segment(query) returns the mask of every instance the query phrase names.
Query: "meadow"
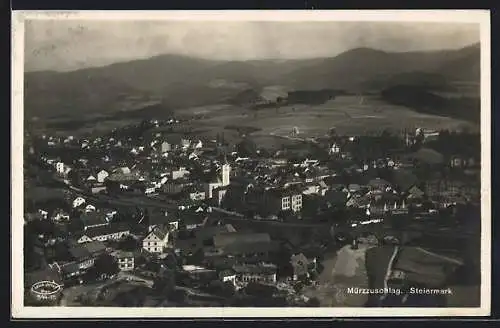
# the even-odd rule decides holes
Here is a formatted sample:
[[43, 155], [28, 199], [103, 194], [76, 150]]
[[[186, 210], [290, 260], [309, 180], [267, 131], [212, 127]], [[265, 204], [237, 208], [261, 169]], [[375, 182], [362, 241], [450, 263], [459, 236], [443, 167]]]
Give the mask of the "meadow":
[[[276, 136], [290, 136], [296, 127], [299, 132], [299, 137], [305, 138], [323, 136], [333, 127], [339, 135], [369, 135], [379, 133], [386, 129], [396, 132], [405, 129], [412, 131], [419, 127], [432, 130], [448, 129], [453, 130], [467, 129], [471, 131], [478, 131], [480, 127], [476, 124], [467, 121], [417, 112], [405, 107], [386, 103], [377, 96], [367, 96], [363, 98], [351, 95], [338, 97], [321, 105], [292, 105], [257, 110], [241, 106], [223, 104], [179, 109], [173, 110], [175, 116], [184, 121], [183, 126], [187, 134], [206, 139], [214, 139], [219, 135], [223, 135], [225, 140], [231, 144], [240, 141], [243, 134], [249, 135], [256, 140], [256, 144], [276, 143]], [[129, 113], [117, 113], [111, 117], [103, 118], [90, 117], [86, 120], [82, 120], [79, 127], [70, 124], [71, 129], [65, 129], [75, 134], [97, 130], [102, 131], [126, 125], [140, 118], [145, 119], [160, 118], [168, 114], [160, 107], [154, 110], [148, 109], [141, 118], [141, 110], [135, 110], [132, 118]], [[46, 127], [57, 130], [64, 130], [64, 122], [58, 124]]]
[[434, 130], [446, 129], [453, 130], [463, 129], [478, 130], [479, 126], [469, 122], [457, 119], [415, 112], [405, 107], [388, 104], [374, 96], [361, 99], [356, 96], [341, 96], [322, 105], [298, 105], [256, 110], [240, 107], [223, 105], [206, 108], [201, 118], [194, 120], [191, 124], [202, 127], [206, 130], [221, 132], [234, 133], [224, 127], [231, 126], [249, 126], [258, 128], [258, 130], [251, 133], [252, 138], [267, 139], [271, 136], [290, 136], [296, 126], [301, 138], [324, 136], [331, 128], [335, 128], [337, 133], [347, 135], [367, 135], [381, 132], [386, 129], [394, 131], [400, 131], [405, 128], [412, 131], [419, 127]]

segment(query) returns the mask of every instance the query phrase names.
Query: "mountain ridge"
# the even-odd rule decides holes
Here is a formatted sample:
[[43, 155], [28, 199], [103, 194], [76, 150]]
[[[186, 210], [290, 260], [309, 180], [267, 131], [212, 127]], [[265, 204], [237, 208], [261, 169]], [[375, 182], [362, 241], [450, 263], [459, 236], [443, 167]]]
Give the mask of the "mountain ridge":
[[[43, 117], [67, 114], [70, 110], [72, 117], [89, 113], [112, 112], [129, 106], [136, 107], [141, 101], [151, 98], [158, 99], [174, 108], [206, 105], [224, 102], [243, 90], [253, 88], [260, 90], [270, 85], [283, 85], [294, 90], [313, 89], [346, 89], [356, 91], [365, 90], [367, 82], [383, 76], [389, 77], [404, 73], [413, 72], [438, 75], [448, 82], [456, 80], [478, 83], [480, 69], [479, 43], [458, 49], [423, 52], [390, 52], [369, 48], [355, 48], [342, 53], [334, 57], [278, 61], [274, 60], [223, 61], [188, 57], [177, 55], [160, 55], [149, 58], [116, 63], [100, 67], [85, 68], [67, 72], [47, 71], [25, 72], [25, 110], [28, 115]], [[224, 81], [214, 85], [213, 81]]]

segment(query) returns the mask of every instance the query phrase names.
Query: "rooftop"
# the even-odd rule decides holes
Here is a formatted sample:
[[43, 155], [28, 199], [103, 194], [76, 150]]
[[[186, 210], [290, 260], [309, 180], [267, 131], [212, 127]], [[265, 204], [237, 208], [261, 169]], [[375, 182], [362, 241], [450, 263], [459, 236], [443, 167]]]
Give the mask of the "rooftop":
[[82, 245], [75, 245], [69, 248], [69, 252], [72, 258], [73, 258], [76, 260], [80, 260], [84, 259], [89, 258], [92, 254], [87, 248]]
[[104, 243], [100, 241], [91, 241], [93, 242], [88, 242], [81, 245], [90, 253], [93, 254], [104, 252], [106, 249], [106, 247]]
[[266, 264], [260, 264], [258, 265], [237, 265], [233, 266], [233, 270], [237, 273], [243, 274], [247, 273], [248, 274], [275, 274], [277, 270], [277, 269], [276, 265]]
[[105, 214], [97, 212], [91, 212], [89, 213], [85, 213], [80, 216], [80, 219], [83, 223], [85, 227], [108, 224], [108, 221], [105, 215]]
[[254, 243], [258, 243], [260, 242], [264, 243], [272, 241], [268, 233], [257, 233], [235, 232], [228, 232], [224, 233], [220, 233], [214, 236], [214, 247], [220, 248], [228, 246], [232, 244]]
[[110, 223], [109, 225], [90, 228], [89, 228], [81, 235], [85, 235], [91, 238], [95, 238], [94, 237], [106, 235], [119, 232], [129, 231], [130, 227], [127, 223], [123, 222], [120, 222], [116, 223]]
[[133, 252], [129, 252], [118, 250], [116, 251], [115, 251], [111, 254], [117, 258], [129, 258], [134, 257], [134, 256]]

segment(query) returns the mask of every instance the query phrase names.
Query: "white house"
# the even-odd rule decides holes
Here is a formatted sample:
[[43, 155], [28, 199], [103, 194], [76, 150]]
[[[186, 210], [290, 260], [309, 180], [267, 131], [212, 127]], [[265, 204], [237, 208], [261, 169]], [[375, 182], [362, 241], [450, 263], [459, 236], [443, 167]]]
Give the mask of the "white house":
[[231, 282], [234, 286], [236, 283], [236, 273], [232, 270], [225, 270], [221, 272], [220, 271], [219, 277], [222, 282]]
[[198, 190], [191, 192], [189, 195], [190, 199], [194, 201], [200, 201], [205, 199], [206, 197], [206, 195], [204, 191], [199, 191]]
[[101, 170], [97, 175], [97, 180], [99, 183], [103, 183], [105, 180], [109, 175], [109, 173], [105, 170]]
[[90, 204], [88, 204], [85, 208], [85, 212], [92, 212], [96, 210], [96, 207]]
[[187, 175], [190, 173], [186, 168], [182, 167], [181, 167], [177, 170], [173, 170], [171, 173], [172, 179], [174, 180], [185, 177]]
[[70, 217], [69, 214], [68, 214], [61, 210], [60, 210], [53, 213], [52, 218], [52, 220], [58, 222], [65, 221], [69, 221]]
[[186, 149], [190, 147], [191, 145], [191, 141], [188, 139], [181, 139], [181, 147], [184, 149]]
[[201, 140], [198, 140], [198, 141], [194, 146], [195, 149], [198, 149], [203, 148], [203, 144]]
[[47, 219], [48, 215], [48, 212], [42, 209], [39, 209], [38, 212], [43, 219]]
[[295, 194], [297, 195], [292, 195], [291, 200], [291, 208], [293, 212], [297, 212], [301, 210], [302, 208], [302, 194]]
[[306, 184], [306, 188], [303, 192], [303, 194], [307, 195], [314, 194], [319, 194], [320, 190], [320, 186], [319, 184], [315, 184], [311, 183], [307, 185]]
[[168, 230], [160, 227], [155, 227], [143, 240], [143, 249], [150, 253], [162, 254], [166, 246], [168, 246], [169, 232]]
[[73, 208], [74, 208], [78, 207], [82, 205], [86, 202], [84, 198], [80, 197], [77, 197], [73, 202]]
[[165, 141], [161, 144], [161, 152], [164, 153], [168, 152], [172, 150], [172, 146], [169, 142]]
[[215, 198], [217, 199], [217, 203], [219, 206], [221, 205], [224, 198], [227, 192], [227, 187], [220, 187], [215, 190], [213, 190], [216, 196]]
[[57, 173], [62, 174], [65, 172], [65, 164], [62, 162], [57, 162], [55, 165], [55, 166]]
[[197, 154], [195, 153], [197, 152], [192, 152], [188, 157], [189, 160], [198, 160], [199, 158]]
[[157, 185], [154, 183], [147, 183], [145, 187], [144, 192], [146, 195], [150, 195], [156, 193], [156, 191]]
[[335, 143], [331, 146], [331, 147], [329, 151], [330, 154], [337, 154], [341, 152], [339, 151], [341, 151], [339, 146]]
[[118, 266], [121, 271], [129, 271], [133, 270], [135, 266], [134, 255], [132, 252], [117, 251], [112, 253], [112, 257], [113, 255], [117, 260]]
[[129, 167], [119, 167], [121, 168], [117, 168], [114, 172], [118, 172], [124, 174], [131, 174], [131, 171]]

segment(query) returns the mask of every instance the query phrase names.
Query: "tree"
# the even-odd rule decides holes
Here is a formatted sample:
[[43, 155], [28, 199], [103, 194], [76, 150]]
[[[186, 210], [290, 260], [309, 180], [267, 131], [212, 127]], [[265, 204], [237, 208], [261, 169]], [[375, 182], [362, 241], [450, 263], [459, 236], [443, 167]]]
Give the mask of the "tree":
[[182, 289], [175, 289], [168, 295], [168, 299], [174, 302], [182, 304], [186, 303], [186, 302], [188, 299], [188, 292]]
[[293, 289], [294, 289], [296, 293], [301, 293], [299, 292], [303, 289], [304, 285], [300, 282], [296, 283], [293, 287]]
[[236, 145], [236, 149], [239, 155], [241, 156], [248, 157], [252, 157], [256, 156], [257, 151], [257, 147], [254, 141], [248, 138], [244, 138], [241, 142]]
[[136, 239], [131, 236], [127, 236], [127, 237], [119, 242], [118, 247], [120, 249], [126, 251], [133, 251], [137, 249], [138, 247], [138, 243]]
[[98, 276], [104, 275], [109, 276], [116, 275], [119, 271], [119, 269], [118, 264], [115, 258], [110, 255], [106, 254], [100, 256], [95, 260], [94, 264], [94, 268]]
[[228, 282], [223, 282], [219, 280], [212, 280], [207, 287], [207, 291], [216, 295], [218, 295], [226, 297], [230, 297], [234, 296], [235, 292], [235, 286], [231, 283], [233, 282], [226, 281]]
[[272, 297], [273, 295], [277, 290], [277, 288], [273, 286], [268, 285], [264, 285], [257, 282], [250, 282], [244, 289], [245, 294], [253, 296], [264, 297]]
[[337, 132], [335, 127], [333, 127], [329, 129], [328, 135], [331, 137], [335, 137], [337, 136]]
[[320, 307], [320, 300], [316, 297], [312, 297], [314, 298], [310, 298], [306, 303], [306, 306], [309, 307]]
[[316, 281], [317, 277], [318, 279], [319, 273], [318, 275], [317, 271], [312, 270], [309, 274], [310, 274], [309, 277], [311, 281]]

